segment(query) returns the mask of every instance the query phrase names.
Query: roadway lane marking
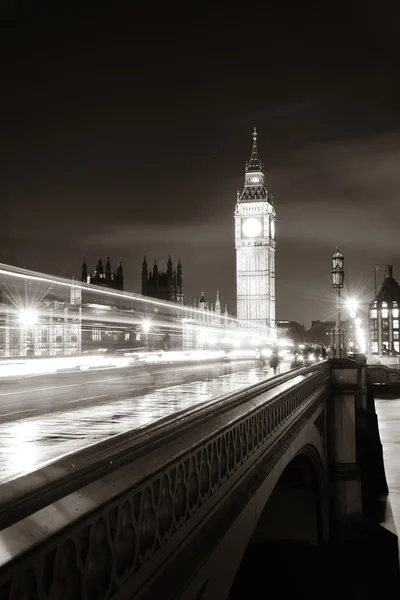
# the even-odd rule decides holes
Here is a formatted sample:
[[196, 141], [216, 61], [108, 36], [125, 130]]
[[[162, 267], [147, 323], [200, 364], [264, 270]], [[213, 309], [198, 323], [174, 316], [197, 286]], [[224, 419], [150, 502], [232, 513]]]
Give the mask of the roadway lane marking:
[[[7, 413], [0, 413], [0, 418], [17, 414], [21, 414], [29, 412], [33, 412], [38, 410], [37, 406], [36, 408], [29, 409], [25, 409], [20, 411], [16, 411]], [[70, 401], [69, 402], [70, 404], [76, 402], [82, 402], [86, 400], [91, 400], [103, 397], [107, 397], [109, 395], [107, 394], [101, 394], [103, 395], [98, 395], [94, 396], [81, 398]], [[45, 413], [46, 417], [49, 413]]]
[[[70, 384], [54, 386], [49, 387], [24, 390], [17, 391], [11, 392], [0, 393], [0, 397], [4, 396], [13, 395], [32, 393], [36, 392], [49, 391], [57, 389], [69, 388], [74, 387], [79, 387], [85, 385], [89, 385], [103, 383], [111, 381], [115, 381], [125, 379], [130, 379], [136, 375], [128, 375], [130, 376], [125, 376], [109, 378], [102, 380], [88, 381], [86, 382]], [[141, 377], [147, 376], [152, 374], [147, 373], [145, 374], [143, 373], [136, 376]]]
[[50, 387], [33, 389], [23, 390], [11, 392], [1, 393], [0, 396], [16, 395], [24, 393], [24, 394], [29, 393], [46, 391], [63, 388], [74, 387], [84, 385], [82, 384], [66, 384], [68, 385], [58, 386], [54, 386]]
[[97, 395], [89, 397], [85, 397], [72, 400], [68, 402], [69, 404], [78, 402], [82, 402], [87, 400], [91, 400], [104, 397], [109, 397], [109, 395], [107, 394], [100, 394], [102, 395]]
[[[204, 380], [200, 379], [191, 382], [181, 383], [160, 388], [156, 388], [157, 384], [152, 387], [156, 389], [149, 389], [149, 391], [144, 393], [143, 396], [146, 396], [156, 391], [164, 391], [198, 383], [200, 383]], [[109, 396], [109, 394], [102, 394], [89, 397], [83, 397], [76, 399], [68, 401], [68, 405], [69, 404], [91, 400]], [[27, 409], [5, 413], [0, 413], [0, 418], [17, 414], [22, 414], [36, 411], [39, 409], [37, 408]], [[245, 373], [248, 371], [237, 371], [232, 374], [240, 374]], [[131, 389], [126, 391], [126, 394], [130, 392], [135, 391], [135, 387]], [[129, 398], [123, 399], [128, 401], [136, 399], [136, 397]], [[215, 378], [217, 379], [220, 377], [224, 377], [224, 375], [220, 375]], [[81, 384], [70, 384], [69, 387], [77, 385]], [[49, 389], [58, 389], [58, 385], [56, 388], [46, 388]], [[41, 391], [44, 389], [42, 388], [36, 391]], [[12, 392], [15, 393], [22, 393], [20, 392]], [[112, 403], [114, 401], [110, 399]]]
[[11, 416], [12, 415], [25, 413], [32, 412], [38, 409], [34, 408], [32, 409], [27, 409], [19, 411], [16, 411], [8, 413], [1, 413], [0, 416], [1, 417]]
[[[100, 383], [105, 383], [111, 381], [116, 381], [125, 379], [129, 379], [133, 377], [144, 377], [154, 375], [161, 375], [167, 372], [170, 373], [172, 371], [162, 370], [154, 373], [137, 373], [129, 375], [104, 379], [102, 380], [88, 381], [80, 383], [69, 384], [53, 386], [49, 387], [24, 390], [10, 392], [0, 393], [0, 397], [12, 395], [25, 394], [38, 392], [49, 391], [57, 389], [76, 387], [92, 384], [96, 385]], [[172, 374], [177, 375], [176, 370]], [[241, 373], [243, 371], [237, 371], [237, 373]]]

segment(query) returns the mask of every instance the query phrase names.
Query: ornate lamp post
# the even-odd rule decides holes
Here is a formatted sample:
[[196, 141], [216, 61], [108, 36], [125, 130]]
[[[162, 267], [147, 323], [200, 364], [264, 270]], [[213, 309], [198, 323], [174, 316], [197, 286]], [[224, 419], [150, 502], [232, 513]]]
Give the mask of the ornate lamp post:
[[355, 351], [357, 345], [356, 324], [357, 318], [356, 320], [358, 306], [358, 302], [355, 298], [350, 298], [347, 302], [347, 307], [351, 321], [351, 346], [355, 349], [352, 351]]
[[27, 343], [26, 352], [26, 356], [34, 355], [35, 351], [35, 327], [38, 322], [39, 314], [37, 310], [33, 308], [26, 308], [24, 309], [20, 309], [18, 314], [18, 318], [22, 332], [26, 332], [26, 345]]
[[[338, 349], [338, 355], [340, 359], [342, 357], [341, 336], [341, 323], [340, 300], [341, 289], [343, 288], [344, 280], [344, 271], [343, 269], [344, 257], [339, 251], [339, 246], [332, 257], [333, 268], [332, 271], [332, 283], [333, 287], [336, 291], [337, 296], [336, 303], [336, 349]], [[335, 355], [336, 357], [336, 350]]]
[[149, 334], [151, 327], [151, 321], [148, 319], [143, 319], [142, 324], [142, 328], [143, 332], [145, 335], [145, 343], [148, 348], [149, 345]]

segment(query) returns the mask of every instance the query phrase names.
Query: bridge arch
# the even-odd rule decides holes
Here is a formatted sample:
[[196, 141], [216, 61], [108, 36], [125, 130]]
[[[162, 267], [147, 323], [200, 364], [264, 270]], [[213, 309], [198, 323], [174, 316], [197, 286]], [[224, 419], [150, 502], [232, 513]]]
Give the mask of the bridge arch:
[[[325, 554], [329, 531], [328, 506], [328, 488], [326, 442], [327, 431], [326, 422], [327, 416], [325, 402], [315, 404], [315, 410], [307, 414], [290, 428], [248, 468], [216, 509], [206, 528], [202, 528], [194, 546], [197, 553], [199, 548], [204, 547], [204, 559], [195, 577], [181, 596], [179, 600], [218, 600], [224, 599], [234, 600], [248, 596], [260, 597], [257, 586], [267, 585], [269, 591], [275, 587], [289, 594], [297, 592], [296, 588], [285, 588], [289, 578], [285, 574], [290, 571], [293, 579], [296, 571], [300, 578], [315, 565], [321, 570], [327, 562], [320, 560]], [[297, 524], [295, 537], [290, 536], [289, 518]], [[305, 591], [308, 598], [313, 595], [308, 587]], [[313, 577], [306, 577], [307, 582], [312, 582]], [[301, 506], [308, 510], [298, 510]]]
[[326, 477], [321, 449], [309, 442], [297, 451], [280, 472], [275, 484], [267, 498], [252, 532], [230, 591], [229, 600], [235, 600], [258, 589], [264, 579], [279, 574], [287, 573], [286, 581], [280, 583], [281, 594], [285, 595], [285, 585], [287, 593], [310, 592], [308, 579], [306, 584], [307, 589], [300, 589], [304, 581], [303, 569], [309, 560], [319, 560], [321, 556], [321, 544], [327, 540], [328, 516], [328, 509]]
[[253, 532], [250, 543], [260, 543], [264, 539], [270, 539], [274, 536], [278, 539], [294, 539], [303, 540], [315, 545], [321, 543], [324, 538], [324, 526], [327, 516], [327, 499], [324, 468], [318, 451], [313, 445], [308, 444], [299, 451], [284, 468], [266, 502]]

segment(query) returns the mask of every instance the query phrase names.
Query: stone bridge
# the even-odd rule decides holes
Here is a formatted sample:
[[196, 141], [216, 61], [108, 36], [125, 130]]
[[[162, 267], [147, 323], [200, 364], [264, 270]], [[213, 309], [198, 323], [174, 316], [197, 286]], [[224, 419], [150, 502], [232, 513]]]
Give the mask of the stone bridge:
[[[83, 600], [174, 599], [191, 600], [244, 597], [240, 589], [243, 565], [256, 547], [279, 548], [295, 543], [317, 547], [337, 539], [341, 544], [347, 525], [363, 519], [367, 497], [387, 494], [373, 409], [368, 398], [365, 366], [349, 360], [337, 360], [299, 369], [214, 400], [192, 410], [186, 410], [138, 432], [119, 435], [71, 457], [67, 457], [27, 477], [2, 486], [0, 501], [0, 600]], [[362, 476], [368, 469], [369, 479]]]

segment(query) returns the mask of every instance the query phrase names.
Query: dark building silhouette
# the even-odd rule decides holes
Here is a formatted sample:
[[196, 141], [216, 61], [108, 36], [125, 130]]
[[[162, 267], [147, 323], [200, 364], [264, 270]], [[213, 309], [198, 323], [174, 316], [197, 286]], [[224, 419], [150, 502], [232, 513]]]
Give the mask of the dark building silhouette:
[[152, 269], [148, 269], [148, 264], [145, 256], [142, 265], [142, 295], [148, 296], [154, 298], [181, 303], [183, 303], [183, 273], [181, 263], [179, 259], [176, 271], [173, 267], [170, 255], [169, 257], [166, 271], [159, 271], [156, 260]]
[[[325, 321], [313, 320], [311, 324], [311, 328], [305, 333], [305, 338], [307, 342], [313, 344], [317, 344], [325, 346], [331, 346], [333, 343], [333, 337], [335, 333], [336, 321]], [[342, 321], [342, 325], [341, 327], [343, 333], [346, 328], [346, 323]]]
[[305, 338], [305, 326], [293, 321], [279, 320], [276, 323], [277, 333], [283, 337], [290, 338], [296, 344], [304, 342]]
[[121, 291], [124, 289], [124, 277], [122, 264], [120, 259], [117, 270], [112, 270], [112, 269], [109, 257], [104, 268], [102, 259], [100, 258], [97, 263], [96, 268], [93, 272], [88, 272], [86, 261], [84, 260], [82, 266], [81, 281], [87, 283], [99, 286], [112, 288]]

